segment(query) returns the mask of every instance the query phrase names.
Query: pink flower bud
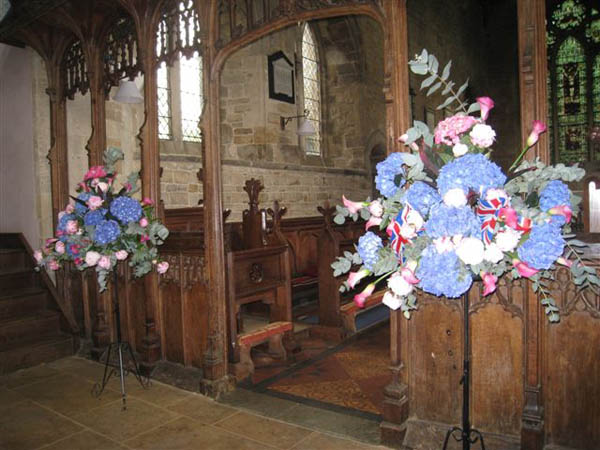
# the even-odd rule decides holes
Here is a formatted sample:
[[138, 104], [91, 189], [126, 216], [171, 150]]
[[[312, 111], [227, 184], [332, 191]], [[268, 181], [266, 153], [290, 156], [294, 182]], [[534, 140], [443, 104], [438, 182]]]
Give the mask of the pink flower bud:
[[367, 298], [373, 293], [375, 288], [375, 284], [374, 283], [370, 283], [361, 293], [354, 296], [354, 302], [358, 307], [363, 308]]
[[142, 217], [139, 222], [139, 225], [143, 227], [149, 226], [148, 225], [148, 219], [146, 217]]
[[494, 102], [491, 98], [487, 97], [478, 97], [476, 100], [479, 105], [480, 105], [481, 115], [482, 120], [485, 121], [487, 120], [489, 113], [489, 111], [495, 106]]
[[370, 227], [375, 226], [379, 226], [382, 222], [382, 218], [378, 217], [371, 216], [367, 222], [365, 226], [365, 230], [368, 230]]
[[527, 146], [530, 147], [536, 144], [539, 138], [539, 135], [545, 132], [546, 130], [546, 126], [543, 122], [536, 120], [533, 123], [533, 128], [530, 134], [527, 139]]
[[164, 261], [157, 264], [157, 271], [159, 274], [163, 274], [167, 271], [169, 267], [169, 263]]
[[567, 205], [562, 205], [551, 208], [548, 212], [552, 215], [560, 215], [564, 217], [566, 221], [566, 223], [570, 223], [572, 216], [572, 212], [571, 208]]
[[524, 277], [528, 278], [534, 275], [539, 271], [531, 267], [526, 263], [517, 259], [513, 259], [513, 265], [521, 276]]
[[484, 290], [483, 295], [486, 296], [492, 293], [496, 290], [496, 284], [497, 280], [498, 280], [496, 276], [492, 274], [484, 272], [482, 272], [481, 275], [483, 282], [484, 286]]
[[353, 202], [345, 198], [345, 196], [342, 196], [343, 203], [344, 205], [352, 215], [356, 213], [363, 208], [363, 203], [361, 202]]
[[147, 197], [143, 198], [143, 199], [141, 203], [143, 207], [144, 206], [153, 205], [154, 203], [155, 202], [151, 199]]
[[140, 238], [140, 242], [143, 243], [144, 243], [150, 240], [149, 236], [147, 235], [142, 235]]
[[354, 288], [364, 277], [368, 276], [371, 272], [367, 269], [362, 269], [357, 272], [350, 272], [347, 281], [348, 285], [352, 288]]

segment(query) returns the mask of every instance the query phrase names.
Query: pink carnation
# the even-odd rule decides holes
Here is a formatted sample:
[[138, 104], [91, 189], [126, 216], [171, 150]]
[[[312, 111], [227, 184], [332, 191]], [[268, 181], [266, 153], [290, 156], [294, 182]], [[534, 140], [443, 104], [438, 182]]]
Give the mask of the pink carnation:
[[86, 181], [90, 179], [97, 178], [106, 177], [107, 174], [103, 166], [92, 166], [84, 176], [84, 181]]
[[456, 144], [460, 141], [460, 134], [461, 134], [469, 130], [478, 121], [474, 117], [466, 115], [454, 115], [438, 123], [437, 127], [436, 127], [434, 136], [436, 144], [444, 143], [444, 144], [452, 146]]
[[102, 206], [103, 200], [101, 197], [97, 196], [91, 196], [86, 202], [90, 210], [95, 210]]

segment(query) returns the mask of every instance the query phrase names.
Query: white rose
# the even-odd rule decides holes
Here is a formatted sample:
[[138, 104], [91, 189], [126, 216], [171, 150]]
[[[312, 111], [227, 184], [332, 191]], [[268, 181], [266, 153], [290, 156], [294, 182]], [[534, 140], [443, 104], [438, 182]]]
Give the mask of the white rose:
[[462, 143], [458, 143], [454, 145], [452, 150], [455, 157], [459, 157], [462, 156], [468, 152], [468, 146]]
[[521, 232], [516, 231], [511, 228], [507, 228], [507, 229], [497, 234], [495, 240], [498, 247], [501, 251], [506, 252], [512, 251], [517, 245], [521, 237]]
[[473, 143], [479, 147], [484, 148], [490, 147], [493, 143], [495, 139], [496, 134], [494, 130], [489, 125], [483, 124], [476, 124], [471, 131], [469, 135]]
[[419, 212], [415, 210], [411, 210], [407, 216], [407, 222], [413, 225], [415, 225], [414, 226], [416, 230], [420, 230], [423, 226], [424, 221], [422, 217]]
[[484, 252], [484, 259], [494, 264], [499, 262], [503, 259], [504, 255], [502, 251], [497, 244], [493, 242], [487, 246]]
[[484, 246], [482, 241], [477, 238], [469, 237], [461, 240], [461, 241], [456, 250], [458, 256], [465, 264], [474, 265], [480, 264], [484, 258]]
[[402, 298], [398, 297], [389, 291], [384, 294], [382, 301], [382, 303], [389, 307], [390, 309], [395, 310], [396, 310], [401, 307], [402, 303]]
[[413, 286], [405, 280], [400, 273], [396, 272], [388, 279], [388, 286], [393, 292], [397, 296], [405, 296], [409, 294], [413, 290]]
[[491, 201], [495, 199], [505, 198], [509, 198], [509, 197], [505, 190], [501, 189], [493, 188], [494, 189], [489, 189], [486, 193], [486, 199], [487, 201]]
[[446, 205], [456, 207], [461, 207], [467, 205], [467, 198], [464, 192], [461, 188], [455, 188], [449, 190], [443, 197], [443, 201]]
[[96, 265], [99, 260], [102, 256], [97, 252], [93, 251], [89, 251], [86, 253], [85, 260], [86, 264], [91, 267], [92, 266]]

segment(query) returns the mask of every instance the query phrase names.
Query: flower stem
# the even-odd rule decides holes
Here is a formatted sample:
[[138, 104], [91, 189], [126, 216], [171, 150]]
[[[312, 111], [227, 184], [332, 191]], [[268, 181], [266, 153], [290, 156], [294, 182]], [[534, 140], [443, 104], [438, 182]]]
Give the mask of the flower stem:
[[530, 147], [525, 147], [510, 167], [508, 171], [510, 172], [511, 171], [516, 167], [522, 158]]
[[[459, 102], [459, 106], [463, 111], [466, 115], [468, 111], [465, 104], [459, 97], [456, 93], [453, 88], [450, 88], [449, 91], [454, 98]], [[445, 87], [448, 87], [448, 83], [437, 74], [432, 71], [428, 69], [428, 73], [435, 76]]]

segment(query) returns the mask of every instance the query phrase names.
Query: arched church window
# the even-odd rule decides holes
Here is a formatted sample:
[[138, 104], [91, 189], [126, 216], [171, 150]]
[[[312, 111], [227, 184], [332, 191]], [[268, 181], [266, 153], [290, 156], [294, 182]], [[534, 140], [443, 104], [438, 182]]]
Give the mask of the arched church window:
[[600, 13], [587, 2], [580, 0], [549, 1], [547, 36], [549, 71], [549, 118], [551, 151], [554, 162], [570, 163], [591, 161], [600, 159], [600, 154], [592, 143], [591, 130], [600, 125]]
[[307, 111], [307, 115], [306, 120], [311, 121], [316, 134], [303, 137], [304, 141], [304, 149], [306, 154], [320, 156], [321, 154], [321, 116], [322, 112], [321, 103], [321, 88], [320, 65], [320, 59], [318, 47], [315, 35], [309, 23], [305, 23], [302, 27], [301, 52], [302, 66], [302, 86], [303, 110]]
[[157, 73], [158, 120], [159, 138], [171, 140], [191, 142], [200, 142], [201, 136], [199, 124], [204, 104], [202, 76], [203, 69], [202, 58], [198, 51], [199, 45], [199, 23], [193, 7], [193, 0], [184, 0], [179, 2], [177, 10], [167, 13], [159, 26], [157, 38], [157, 55], [159, 59], [159, 65]]

